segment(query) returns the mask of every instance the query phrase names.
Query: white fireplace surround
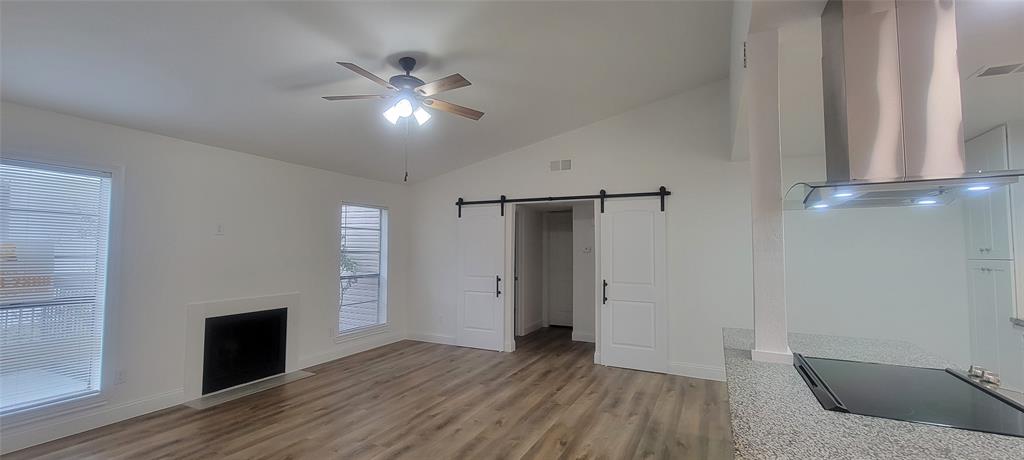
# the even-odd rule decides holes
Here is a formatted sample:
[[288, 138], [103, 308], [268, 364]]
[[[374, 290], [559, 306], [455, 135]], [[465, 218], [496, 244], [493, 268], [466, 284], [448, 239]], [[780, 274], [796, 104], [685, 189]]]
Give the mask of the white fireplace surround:
[[298, 292], [266, 296], [221, 300], [188, 304], [186, 310], [184, 381], [184, 395], [186, 401], [202, 397], [202, 384], [205, 318], [283, 308], [287, 308], [287, 328], [285, 373], [298, 370], [298, 352], [300, 297]]

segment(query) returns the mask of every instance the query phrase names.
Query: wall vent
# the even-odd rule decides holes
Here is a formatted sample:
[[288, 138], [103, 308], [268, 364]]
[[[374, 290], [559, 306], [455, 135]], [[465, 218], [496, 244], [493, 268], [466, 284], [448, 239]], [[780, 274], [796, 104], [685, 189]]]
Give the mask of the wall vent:
[[1024, 71], [1024, 63], [1015, 63], [1013, 64], [1000, 65], [992, 66], [988, 66], [981, 69], [974, 75], [977, 77], [988, 77], [1006, 75], [1012, 73], [1016, 70], [1020, 73], [1020, 72]]
[[566, 159], [564, 160], [556, 160], [550, 162], [550, 171], [562, 171], [571, 170], [571, 160]]

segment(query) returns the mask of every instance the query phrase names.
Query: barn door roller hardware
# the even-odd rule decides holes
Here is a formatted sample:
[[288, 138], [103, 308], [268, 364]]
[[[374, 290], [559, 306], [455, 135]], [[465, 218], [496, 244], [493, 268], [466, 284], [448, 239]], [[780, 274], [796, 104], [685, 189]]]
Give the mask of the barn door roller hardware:
[[580, 195], [522, 198], [508, 198], [504, 195], [500, 195], [500, 198], [496, 200], [487, 200], [467, 201], [460, 197], [455, 203], [458, 209], [458, 217], [462, 217], [462, 207], [472, 205], [499, 204], [500, 214], [504, 216], [505, 204], [512, 203], [545, 202], [562, 201], [570, 201], [596, 199], [600, 200], [600, 212], [604, 214], [604, 208], [605, 200], [617, 198], [648, 197], [659, 197], [661, 211], [665, 212], [665, 198], [672, 193], [667, 190], [665, 186], [660, 186], [658, 191], [652, 192], [623, 193], [613, 194], [607, 193], [604, 189], [600, 190], [598, 194], [590, 195]]

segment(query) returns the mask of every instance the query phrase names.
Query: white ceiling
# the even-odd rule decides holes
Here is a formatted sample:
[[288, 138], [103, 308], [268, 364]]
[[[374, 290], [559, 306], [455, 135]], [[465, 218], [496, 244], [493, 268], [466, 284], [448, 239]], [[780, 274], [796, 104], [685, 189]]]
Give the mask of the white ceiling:
[[426, 126], [412, 129], [409, 148], [411, 181], [422, 180], [727, 76], [731, 1], [658, 3], [636, 2], [389, 3], [239, 2], [25, 3], [3, 2], [0, 12], [0, 51], [2, 55], [2, 97], [6, 100], [305, 165], [394, 182], [403, 180], [403, 133], [380, 116], [384, 108], [381, 101], [326, 102], [319, 96], [376, 93], [381, 88], [336, 65], [334, 61], [352, 61], [385, 78], [398, 72], [394, 63], [408, 51], [423, 61], [413, 74], [429, 81], [458, 71], [474, 84], [442, 95], [446, 100], [487, 112], [478, 123], [439, 112]]
[[989, 66], [1024, 62], [1024, 6], [1024, 2], [979, 2], [960, 2], [957, 7], [958, 52], [961, 83], [965, 138], [969, 139], [1008, 121], [1024, 120], [1024, 72], [1001, 76], [976, 77], [980, 70]]

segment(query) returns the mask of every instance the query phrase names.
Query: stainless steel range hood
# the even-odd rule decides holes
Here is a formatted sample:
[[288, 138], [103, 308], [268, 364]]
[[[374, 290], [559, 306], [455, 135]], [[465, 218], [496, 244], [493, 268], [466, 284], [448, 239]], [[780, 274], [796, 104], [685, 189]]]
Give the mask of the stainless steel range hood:
[[967, 171], [965, 167], [955, 5], [952, 0], [829, 0], [821, 16], [826, 167], [827, 182], [796, 184], [787, 195], [788, 202], [796, 195], [803, 209], [895, 206], [937, 205], [950, 203], [963, 193], [978, 193], [1015, 183], [1024, 170]]

